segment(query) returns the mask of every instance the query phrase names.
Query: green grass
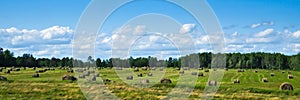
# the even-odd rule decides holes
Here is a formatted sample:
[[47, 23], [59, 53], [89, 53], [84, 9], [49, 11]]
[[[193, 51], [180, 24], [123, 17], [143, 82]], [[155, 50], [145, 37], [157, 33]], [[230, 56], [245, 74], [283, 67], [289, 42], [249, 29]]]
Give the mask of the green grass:
[[[295, 99], [300, 98], [300, 84], [299, 86], [300, 78], [300, 71], [292, 71], [292, 75], [294, 75], [294, 79], [287, 79], [288, 73], [281, 73], [281, 71], [273, 70], [275, 71], [267, 70], [258, 70], [258, 73], [255, 73], [254, 70], [245, 70], [245, 72], [239, 72], [235, 69], [229, 69], [229, 71], [225, 71], [224, 77], [221, 85], [218, 91], [214, 97], [214, 99], [291, 99]], [[0, 98], [9, 100], [14, 99], [44, 99], [85, 99], [84, 95], [81, 91], [77, 82], [67, 81], [62, 81], [62, 76], [67, 75], [76, 75], [73, 73], [69, 73], [65, 70], [48, 71], [44, 73], [41, 73], [39, 78], [31, 78], [35, 71], [31, 69], [26, 70], [22, 70], [18, 72], [13, 71], [11, 74], [4, 74], [5, 70], [0, 73], [1, 76], [7, 77], [9, 81], [0, 81]], [[115, 82], [106, 84], [108, 90], [118, 97], [124, 99], [160, 99], [165, 98], [172, 89], [176, 86], [178, 79], [179, 75], [179, 71], [169, 68], [163, 77], [172, 79], [172, 84], [155, 84], [150, 82], [153, 86], [146, 88], [139, 88], [132, 86], [128, 85], [120, 79], [113, 69], [105, 69], [99, 70], [100, 75], [102, 79], [106, 78], [111, 80]], [[204, 76], [198, 78], [196, 85], [189, 98], [194, 99], [200, 98], [207, 83], [209, 75], [210, 74], [203, 71], [205, 70], [196, 70], [199, 72], [203, 72]], [[290, 82], [294, 87], [294, 91], [283, 91], [279, 90], [279, 85], [284, 82]], [[242, 82], [239, 84], [233, 84], [233, 79], [238, 79]], [[264, 83], [260, 80], [263, 78], [268, 78], [270, 82]], [[151, 71], [141, 71], [139, 72], [135, 72], [136, 74], [141, 73], [148, 73]], [[270, 77], [270, 73], [274, 73], [276, 75], [274, 77]], [[98, 77], [97, 82], [91, 84], [101, 83]], [[95, 88], [99, 90], [103, 88], [101, 88]], [[133, 79], [137, 78], [135, 75]], [[145, 74], [144, 77], [148, 77]], [[121, 76], [124, 78], [125, 76]]]

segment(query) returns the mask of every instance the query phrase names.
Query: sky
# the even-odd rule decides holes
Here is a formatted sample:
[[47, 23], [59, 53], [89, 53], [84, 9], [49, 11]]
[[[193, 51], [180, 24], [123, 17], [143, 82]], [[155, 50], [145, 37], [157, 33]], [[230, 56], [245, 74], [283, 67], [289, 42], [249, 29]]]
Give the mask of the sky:
[[[171, 56], [174, 57], [195, 52], [211, 52], [212, 50], [210, 38], [204, 30], [199, 21], [186, 9], [175, 4], [161, 0], [137, 0], [122, 6], [115, 10], [109, 15], [96, 36], [95, 51], [95, 57], [99, 58], [122, 57], [154, 56], [163, 59]], [[15, 56], [20, 56], [25, 53], [29, 53], [39, 58], [44, 57], [48, 58], [55, 57], [61, 58], [67, 56], [72, 58], [72, 43], [76, 31], [77, 25], [82, 15], [91, 2], [90, 0], [0, 0], [0, 47], [11, 50]], [[224, 32], [225, 48], [225, 52], [239, 52], [243, 53], [258, 52], [282, 53], [288, 55], [296, 54], [300, 52], [300, 1], [296, 0], [207, 0], [206, 2], [214, 12]], [[101, 10], [95, 10], [95, 16], [101, 14]]]

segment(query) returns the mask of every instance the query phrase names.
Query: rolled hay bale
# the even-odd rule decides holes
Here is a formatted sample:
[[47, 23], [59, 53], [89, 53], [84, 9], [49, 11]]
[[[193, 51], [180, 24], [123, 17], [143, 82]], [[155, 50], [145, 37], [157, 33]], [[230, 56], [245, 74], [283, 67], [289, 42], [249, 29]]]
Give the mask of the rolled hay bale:
[[213, 80], [209, 80], [208, 83], [209, 86], [217, 86], [217, 82]]
[[85, 76], [89, 76], [91, 74], [88, 72], [83, 75]]
[[190, 68], [188, 67], [184, 67], [183, 70], [190, 70]]
[[293, 79], [294, 77], [294, 76], [289, 74], [288, 77], [288, 79]]
[[193, 72], [190, 74], [194, 75], [197, 75], [197, 72]]
[[142, 73], [141, 73], [136, 76], [141, 77], [143, 76]]
[[198, 68], [198, 70], [203, 70], [203, 68]]
[[92, 81], [96, 81], [96, 77], [94, 75], [91, 79]]
[[94, 77], [100, 77], [100, 75], [101, 74], [98, 73], [94, 74]]
[[184, 71], [180, 71], [179, 74], [184, 74]]
[[109, 79], [103, 79], [103, 82], [106, 83], [110, 83], [112, 81]]
[[7, 78], [3, 76], [0, 76], [0, 81], [7, 81]]
[[75, 71], [72, 69], [67, 70], [68, 73], [73, 73]]
[[275, 76], [275, 74], [274, 73], [270, 73], [270, 76]]
[[163, 71], [164, 71], [164, 68], [161, 68], [158, 70]]
[[42, 73], [46, 72], [46, 70], [37, 70], [36, 73]]
[[168, 84], [173, 82], [171, 80], [167, 78], [164, 78], [159, 81], [162, 83], [167, 83]]
[[244, 69], [238, 69], [238, 72], [244, 72]]
[[86, 75], [79, 75], [79, 79], [80, 77], [81, 79], [86, 77], [84, 76]]
[[67, 80], [76, 81], [78, 79], [75, 77], [70, 75], [66, 75], [62, 77], [62, 80]]
[[282, 83], [280, 86], [280, 90], [291, 90], [292, 91], [294, 89], [292, 85], [290, 83], [286, 82]]
[[156, 67], [152, 67], [154, 68], [151, 68], [151, 70], [156, 70]]
[[127, 76], [126, 79], [129, 80], [133, 80], [133, 76]]
[[286, 71], [282, 71], [282, 74], [286, 73], [284, 72]]
[[10, 72], [12, 71], [8, 70], [4, 73], [9, 74], [10, 74]]
[[152, 73], [148, 73], [148, 76], [153, 76], [153, 74]]
[[236, 79], [232, 82], [235, 84], [239, 84], [240, 82], [240, 80], [238, 79]]
[[36, 67], [33, 67], [32, 70], [36, 70]]
[[201, 72], [198, 73], [199, 78], [200, 76], [204, 76], [205, 75]]
[[36, 74], [33, 74], [32, 77], [34, 78], [38, 78], [40, 76], [37, 72]]
[[258, 73], [258, 70], [253, 71], [256, 73]]
[[178, 67], [174, 69], [179, 70], [181, 69]]
[[228, 71], [228, 68], [224, 68], [225, 71]]
[[147, 79], [143, 79], [139, 82], [143, 84], [148, 84], [150, 81]]
[[142, 67], [142, 70], [147, 70], [149, 68], [145, 67]]
[[136, 67], [134, 70], [134, 72], [139, 72], [139, 68]]
[[207, 70], [206, 68], [205, 72], [209, 72], [208, 68]]
[[20, 71], [20, 68], [15, 68], [14, 71]]
[[263, 78], [262, 81], [264, 82], [268, 82], [268, 78]]

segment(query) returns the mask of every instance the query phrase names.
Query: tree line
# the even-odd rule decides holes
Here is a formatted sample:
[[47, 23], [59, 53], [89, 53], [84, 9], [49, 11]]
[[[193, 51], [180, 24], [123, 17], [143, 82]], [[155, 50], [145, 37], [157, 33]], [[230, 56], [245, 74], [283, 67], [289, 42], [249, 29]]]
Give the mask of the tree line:
[[[184, 56], [185, 57], [175, 58], [169, 57], [168, 59], [162, 60], [157, 60], [157, 58], [149, 56], [147, 57], [141, 57], [135, 58], [131, 57], [127, 59], [114, 58], [106, 59], [102, 59], [98, 58], [94, 59], [90, 56], [88, 57], [86, 62], [79, 60], [67, 57], [61, 58], [54, 58], [56, 57], [48, 58], [36, 58], [31, 54], [23, 54], [22, 56], [14, 57], [14, 53], [8, 50], [3, 50], [3, 48], [0, 48], [0, 66], [5, 67], [9, 67], [13, 66], [18, 67], [82, 67], [93, 66], [101, 68], [109, 68], [115, 66], [121, 67], [128, 66], [133, 67], [154, 66], [179, 67], [192, 66], [194, 65], [184, 63], [185, 59], [183, 58], [195, 59], [199, 60], [195, 67], [211, 68], [214, 59], [212, 58], [215, 54], [208, 52], [200, 53], [196, 53]], [[279, 53], [272, 53], [256, 52], [251, 53], [228, 53], [224, 54], [226, 61], [226, 68], [247, 69], [283, 69], [300, 70], [300, 53], [293, 55], [286, 55]], [[158, 62], [161, 65], [157, 65]]]

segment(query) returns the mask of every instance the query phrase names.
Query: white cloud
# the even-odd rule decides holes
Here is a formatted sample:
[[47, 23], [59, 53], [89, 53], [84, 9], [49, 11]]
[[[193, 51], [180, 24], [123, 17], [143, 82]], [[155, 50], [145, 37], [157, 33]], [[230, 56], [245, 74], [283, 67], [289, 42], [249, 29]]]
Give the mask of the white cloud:
[[238, 36], [238, 32], [234, 32], [231, 36], [235, 37]]
[[271, 28], [270, 28], [268, 29], [267, 29], [254, 35], [256, 37], [263, 37], [270, 34], [275, 30]]
[[52, 39], [53, 37], [60, 36], [64, 36], [62, 35], [73, 33], [73, 30], [72, 30], [68, 27], [55, 26], [48, 28], [41, 31], [40, 30], [41, 34], [40, 34], [43, 39]]
[[272, 41], [274, 39], [270, 38], [248, 38], [247, 40], [246, 38], [246, 43], [267, 43]]
[[195, 24], [186, 24], [182, 25], [182, 26], [179, 32], [180, 33], [188, 33], [193, 32], [196, 26]]
[[262, 25], [259, 23], [255, 23], [257, 24], [253, 24], [252, 23], [251, 28], [256, 28]]
[[297, 31], [293, 33], [293, 37], [298, 38], [300, 38], [300, 31]]

